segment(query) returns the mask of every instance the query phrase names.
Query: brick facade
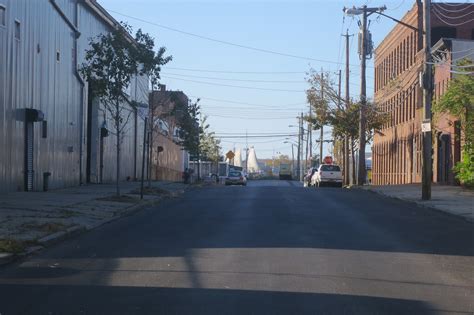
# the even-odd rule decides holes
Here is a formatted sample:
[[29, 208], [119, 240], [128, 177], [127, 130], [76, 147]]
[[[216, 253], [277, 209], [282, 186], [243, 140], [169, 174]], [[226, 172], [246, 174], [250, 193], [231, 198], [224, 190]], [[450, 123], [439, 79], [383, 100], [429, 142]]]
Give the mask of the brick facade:
[[[375, 135], [372, 150], [373, 154], [372, 177], [372, 183], [376, 185], [416, 183], [421, 181], [421, 151], [422, 147], [421, 124], [423, 113], [422, 102], [422, 90], [419, 83], [419, 74], [422, 70], [423, 62], [422, 39], [421, 34], [398, 23], [375, 50], [375, 74], [374, 79], [375, 93], [374, 98], [381, 111], [389, 114], [389, 119], [380, 132]], [[474, 20], [456, 27], [450, 27], [438, 18], [442, 3], [432, 3], [432, 43], [434, 44], [447, 35], [453, 37], [469, 39], [473, 36]], [[434, 137], [434, 182], [454, 183], [454, 179], [451, 169], [455, 162], [459, 160], [459, 149], [451, 142], [453, 154], [448, 154], [442, 164], [446, 166], [442, 173], [437, 167], [439, 160], [438, 140]], [[411, 10], [402, 18], [403, 22], [418, 28], [422, 28], [422, 8], [415, 4]], [[451, 76], [451, 72], [439, 68], [435, 75], [436, 93], [443, 93]], [[436, 130], [441, 129], [453, 139], [458, 131], [454, 125], [449, 125], [450, 118], [446, 116], [435, 122], [441, 126], [435, 126]], [[474, 11], [474, 4], [463, 4], [456, 9], [467, 7], [465, 12]], [[469, 16], [455, 21], [459, 23], [468, 21]]]

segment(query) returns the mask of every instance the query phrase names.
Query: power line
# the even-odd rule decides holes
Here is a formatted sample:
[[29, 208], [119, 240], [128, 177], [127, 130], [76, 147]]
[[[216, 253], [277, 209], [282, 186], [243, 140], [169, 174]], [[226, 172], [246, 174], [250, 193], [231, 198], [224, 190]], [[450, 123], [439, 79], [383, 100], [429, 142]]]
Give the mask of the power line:
[[443, 12], [439, 11], [437, 7], [433, 7], [434, 10], [439, 14], [445, 18], [450, 19], [456, 19], [463, 18], [474, 13], [473, 11], [467, 13], [463, 15], [459, 15], [453, 16], [445, 15]]
[[436, 17], [445, 24], [451, 26], [455, 27], [463, 25], [471, 22], [474, 21], [474, 18], [469, 20], [463, 21], [465, 22], [456, 23], [452, 23], [445, 20], [439, 15], [438, 11], [433, 7], [433, 12]]
[[219, 138], [227, 139], [228, 138], [233, 138], [240, 139], [248, 137], [249, 138], [278, 138], [287, 137], [298, 136], [298, 134], [283, 134], [281, 135], [251, 135], [245, 136], [247, 135], [239, 136], [219, 136]]
[[297, 106], [301, 105], [302, 106], [306, 106], [306, 103], [298, 103], [279, 105], [266, 105], [251, 103], [235, 101], [231, 100], [219, 99], [207, 97], [201, 97], [190, 95], [190, 97], [205, 99], [218, 102], [228, 103], [235, 104], [239, 104], [253, 106], [267, 108], [273, 108], [271, 107], [279, 108], [289, 106]]
[[441, 9], [446, 12], [453, 13], [458, 13], [470, 8], [470, 6], [464, 6], [463, 8], [456, 10], [452, 9], [448, 9], [446, 8], [442, 5], [440, 4], [446, 4], [444, 3], [437, 3], [436, 7], [437, 9]]
[[176, 70], [188, 71], [195, 72], [219, 73], [241, 74], [304, 74], [307, 72], [303, 71], [238, 71], [220, 70], [216, 70], [194, 69], [189, 68], [171, 67], [166, 67], [167, 69]]
[[400, 3], [400, 4], [393, 8], [387, 8], [387, 10], [396, 10], [402, 6], [405, 2], [405, 0], [402, 0]]
[[216, 114], [214, 115], [209, 115], [209, 117], [216, 117], [234, 119], [253, 120], [278, 120], [291, 119], [294, 117], [259, 117], [239, 116], [229, 115], [231, 116], [221, 115]]
[[[145, 23], [161, 28], [165, 29], [182, 34], [222, 44], [241, 48], [254, 51], [288, 57], [298, 59], [315, 61], [323, 63], [339, 64], [335, 61], [307, 57], [274, 51], [273, 50], [265, 49], [244, 45], [222, 40], [217, 39], [181, 30], [171, 27], [149, 21], [129, 15], [125, 14], [112, 10], [108, 9], [108, 11]], [[360, 65], [352, 65], [351, 66], [357, 67]]]
[[167, 73], [163, 72], [162, 74], [167, 75], [178, 76], [194, 78], [208, 79], [213, 80], [233, 81], [246, 82], [275, 83], [306, 83], [306, 81], [302, 80], [297, 80], [299, 81], [294, 80], [290, 81], [291, 80], [261, 80], [241, 79], [224, 78], [214, 77], [209, 77], [203, 76], [189, 75], [173, 73]]
[[305, 93], [305, 90], [290, 90], [282, 89], [266, 88], [262, 88], [246, 86], [240, 86], [225, 84], [215, 83], [202, 81], [179, 78], [167, 76], [163, 76], [161, 77], [165, 78], [184, 81], [188, 82], [192, 82], [202, 84], [204, 84], [216, 86], [221, 86], [228, 87], [245, 89], [258, 90], [270, 91], [283, 92]]

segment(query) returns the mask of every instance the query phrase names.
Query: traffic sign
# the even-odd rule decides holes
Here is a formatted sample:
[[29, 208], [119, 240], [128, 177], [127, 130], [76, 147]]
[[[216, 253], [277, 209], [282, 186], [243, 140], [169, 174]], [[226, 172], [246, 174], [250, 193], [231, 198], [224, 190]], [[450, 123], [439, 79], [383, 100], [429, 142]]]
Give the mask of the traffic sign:
[[234, 152], [230, 150], [226, 153], [226, 155], [227, 159], [232, 160], [235, 156]]

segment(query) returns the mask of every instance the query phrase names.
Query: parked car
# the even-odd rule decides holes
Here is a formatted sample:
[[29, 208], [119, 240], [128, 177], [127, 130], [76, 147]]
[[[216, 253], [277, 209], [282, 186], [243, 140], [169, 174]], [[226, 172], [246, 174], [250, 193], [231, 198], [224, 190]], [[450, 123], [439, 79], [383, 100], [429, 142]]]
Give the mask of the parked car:
[[312, 185], [311, 181], [312, 177], [316, 171], [318, 169], [315, 167], [310, 167], [304, 177], [303, 180], [304, 187], [311, 187]]
[[336, 165], [330, 164], [321, 164], [317, 170], [313, 175], [311, 179], [311, 186], [321, 187], [325, 185], [332, 185], [342, 187], [342, 173], [340, 167]]
[[244, 175], [242, 171], [240, 171], [231, 170], [228, 174], [225, 179], [225, 185], [239, 185], [246, 186], [247, 184], [247, 179]]

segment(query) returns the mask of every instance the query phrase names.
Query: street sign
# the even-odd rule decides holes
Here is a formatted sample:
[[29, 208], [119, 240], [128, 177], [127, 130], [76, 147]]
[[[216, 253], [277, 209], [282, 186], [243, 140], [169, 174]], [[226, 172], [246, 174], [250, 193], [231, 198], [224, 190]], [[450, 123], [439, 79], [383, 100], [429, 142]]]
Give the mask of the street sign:
[[429, 120], [424, 120], [421, 125], [422, 132], [430, 132], [431, 130], [431, 121]]
[[226, 153], [226, 155], [227, 159], [232, 160], [235, 156], [234, 152], [230, 150]]

